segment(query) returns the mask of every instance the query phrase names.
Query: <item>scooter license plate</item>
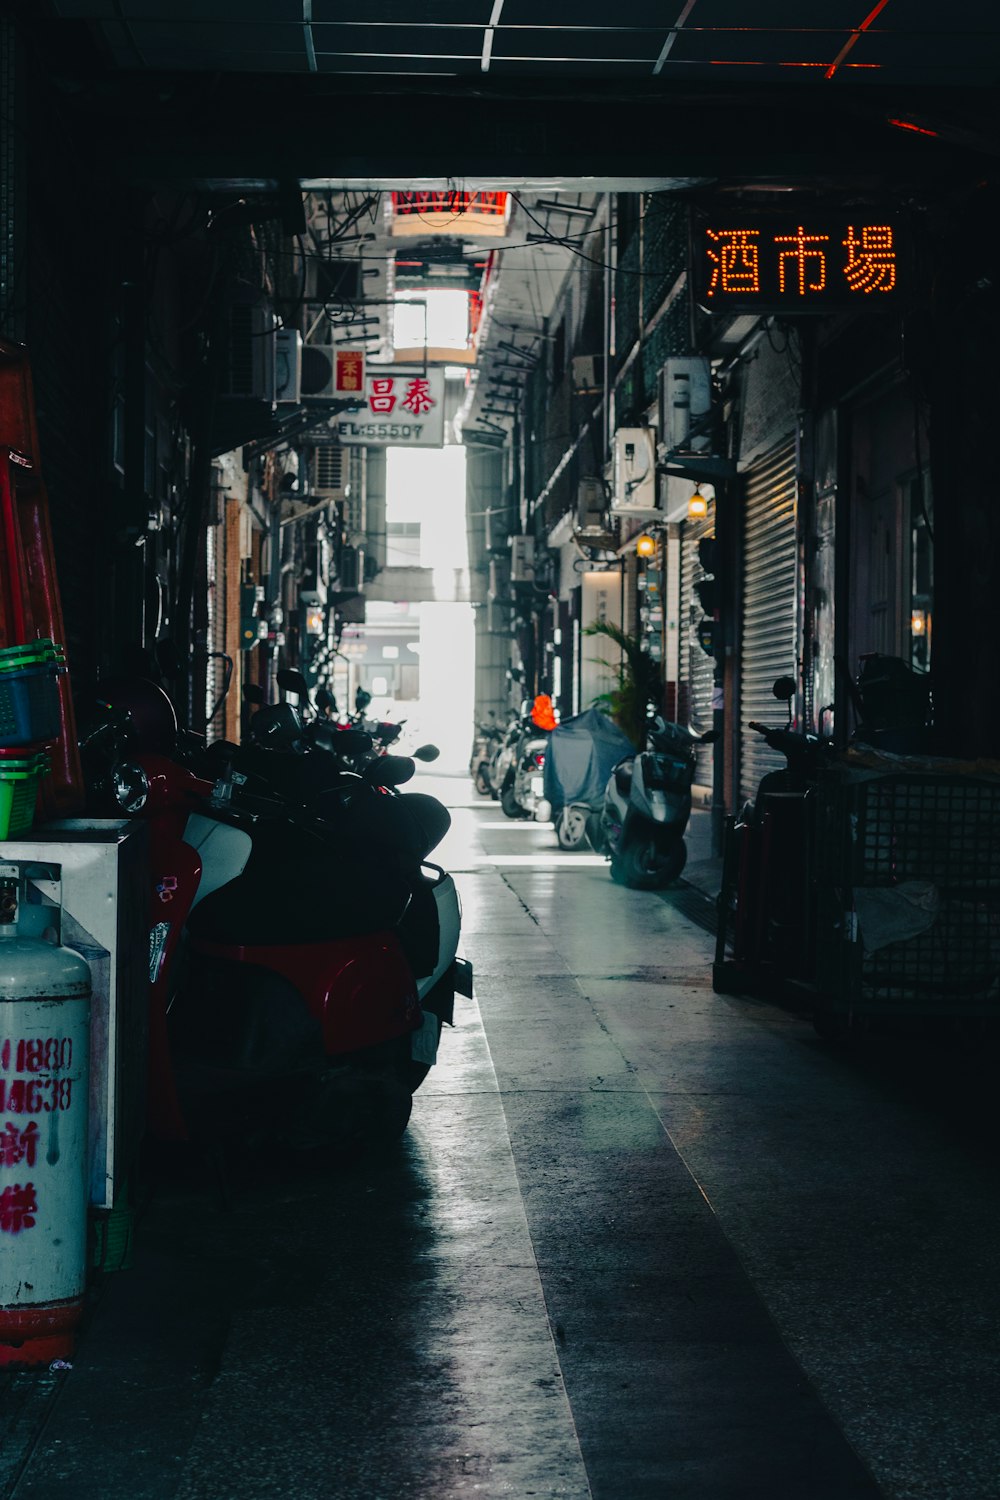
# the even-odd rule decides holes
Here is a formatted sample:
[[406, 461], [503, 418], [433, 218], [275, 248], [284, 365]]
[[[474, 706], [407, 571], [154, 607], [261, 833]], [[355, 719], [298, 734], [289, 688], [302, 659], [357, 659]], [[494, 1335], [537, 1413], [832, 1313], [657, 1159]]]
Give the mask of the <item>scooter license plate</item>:
[[430, 1012], [423, 1012], [421, 1026], [411, 1033], [411, 1056], [414, 1061], [433, 1066], [436, 1062], [440, 1024], [436, 1015]]

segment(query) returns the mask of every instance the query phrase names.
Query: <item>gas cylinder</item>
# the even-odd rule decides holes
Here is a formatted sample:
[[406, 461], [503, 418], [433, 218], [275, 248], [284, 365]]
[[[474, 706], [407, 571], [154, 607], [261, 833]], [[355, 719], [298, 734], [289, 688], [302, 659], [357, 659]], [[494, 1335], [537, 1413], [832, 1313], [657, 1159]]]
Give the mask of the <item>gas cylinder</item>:
[[71, 1357], [86, 1280], [90, 970], [83, 957], [58, 943], [60, 908], [26, 901], [26, 882], [21, 867], [0, 864], [0, 1368], [28, 1368]]

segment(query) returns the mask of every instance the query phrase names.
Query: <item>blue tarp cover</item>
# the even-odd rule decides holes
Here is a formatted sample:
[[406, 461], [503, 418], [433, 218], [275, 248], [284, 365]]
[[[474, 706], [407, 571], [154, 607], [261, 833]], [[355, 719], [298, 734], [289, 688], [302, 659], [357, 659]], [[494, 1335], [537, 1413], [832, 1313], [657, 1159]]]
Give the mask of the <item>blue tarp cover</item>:
[[559, 725], [549, 736], [544, 767], [544, 794], [556, 814], [565, 805], [578, 802], [585, 803], [596, 809], [602, 804], [605, 785], [615, 765], [624, 758], [635, 753], [634, 747], [621, 729], [606, 715], [596, 708], [591, 708]]

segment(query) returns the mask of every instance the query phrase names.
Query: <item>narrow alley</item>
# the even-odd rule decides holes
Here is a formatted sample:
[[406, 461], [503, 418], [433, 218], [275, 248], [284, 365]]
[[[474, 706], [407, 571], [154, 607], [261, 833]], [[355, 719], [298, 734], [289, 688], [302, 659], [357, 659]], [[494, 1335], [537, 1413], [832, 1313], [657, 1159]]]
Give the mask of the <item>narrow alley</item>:
[[294, 1500], [563, 1496], [581, 1500], [995, 1500], [1000, 1456], [991, 1347], [999, 1305], [992, 1258], [1000, 1224], [1000, 1194], [978, 1151], [987, 1070], [959, 1048], [883, 1039], [850, 1054], [821, 1043], [806, 1020], [760, 1002], [712, 994], [710, 934], [686, 913], [712, 908], [691, 886], [640, 894], [614, 886], [597, 856], [559, 852], [550, 827], [506, 822], [461, 779], [421, 778], [453, 807], [453, 829], [437, 855], [457, 875], [464, 904], [464, 948], [475, 964], [477, 1000], [460, 1005], [402, 1144], [390, 1157], [338, 1169], [272, 1155], [156, 1181], [139, 1221], [134, 1266], [98, 1285], [72, 1371], [9, 1376], [0, 1489], [11, 1500]]

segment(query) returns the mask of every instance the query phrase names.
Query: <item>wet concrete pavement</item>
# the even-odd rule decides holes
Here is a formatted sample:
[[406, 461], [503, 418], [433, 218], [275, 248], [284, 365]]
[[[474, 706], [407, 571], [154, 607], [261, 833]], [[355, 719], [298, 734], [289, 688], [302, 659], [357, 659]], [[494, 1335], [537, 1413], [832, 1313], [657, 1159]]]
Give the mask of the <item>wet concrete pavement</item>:
[[462, 1002], [402, 1145], [389, 1158], [334, 1172], [266, 1156], [231, 1167], [225, 1193], [210, 1172], [159, 1178], [140, 1221], [134, 1269], [106, 1279], [93, 1305], [72, 1373], [7, 1379], [0, 1493], [21, 1500], [216, 1500], [292, 1496], [295, 1500], [563, 1496], [579, 1500], [997, 1500], [1000, 1490], [997, 1356], [1000, 1195], [992, 1162], [991, 1060], [921, 1042], [884, 1041], [851, 1056], [819, 1042], [805, 1019], [761, 1002], [712, 994], [710, 936], [688, 916], [690, 897], [620, 891], [595, 856], [559, 852], [550, 829], [509, 823], [462, 781], [423, 779], [454, 805], [454, 828], [440, 854], [463, 890], [465, 947], [476, 968], [476, 1002]]

